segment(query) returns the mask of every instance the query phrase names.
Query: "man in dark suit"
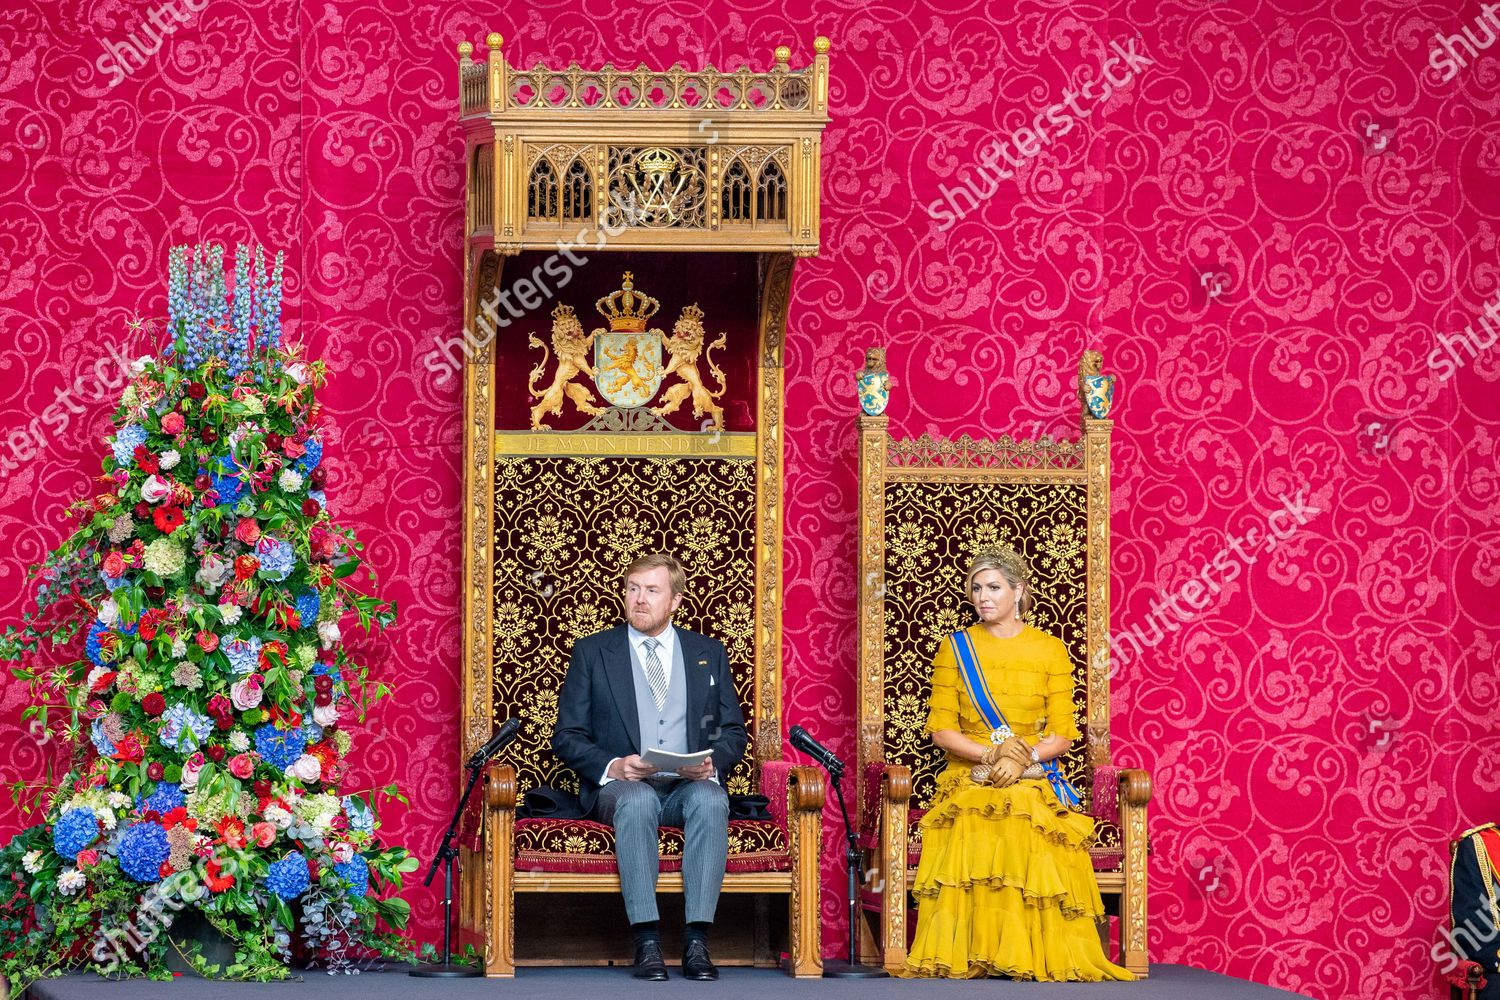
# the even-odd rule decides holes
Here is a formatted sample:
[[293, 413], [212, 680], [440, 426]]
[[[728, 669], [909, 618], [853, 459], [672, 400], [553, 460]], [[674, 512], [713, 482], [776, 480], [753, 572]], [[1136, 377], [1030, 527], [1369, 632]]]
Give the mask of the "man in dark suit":
[[[635, 941], [635, 977], [654, 980], [668, 979], [659, 936], [656, 886], [659, 869], [658, 826], [676, 826], [684, 830], [683, 876], [686, 918], [682, 971], [689, 980], [717, 979], [707, 944], [727, 861], [728, 798], [721, 779], [741, 759], [748, 741], [724, 645], [715, 639], [671, 625], [671, 617], [681, 603], [686, 585], [685, 572], [671, 555], [658, 554], [639, 557], [626, 569], [626, 623], [576, 641], [560, 697], [552, 748], [580, 778], [580, 801], [595, 819], [613, 826], [622, 892]], [[711, 760], [662, 773], [640, 756], [652, 747], [677, 753], [712, 752]]]

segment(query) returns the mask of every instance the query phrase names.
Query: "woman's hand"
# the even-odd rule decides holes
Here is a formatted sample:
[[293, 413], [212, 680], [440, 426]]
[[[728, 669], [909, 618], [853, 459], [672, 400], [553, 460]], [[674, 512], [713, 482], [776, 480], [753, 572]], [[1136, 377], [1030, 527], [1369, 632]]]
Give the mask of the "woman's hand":
[[998, 788], [1008, 787], [1018, 780], [1025, 766], [1009, 756], [1004, 756], [993, 765], [988, 779], [991, 784]]

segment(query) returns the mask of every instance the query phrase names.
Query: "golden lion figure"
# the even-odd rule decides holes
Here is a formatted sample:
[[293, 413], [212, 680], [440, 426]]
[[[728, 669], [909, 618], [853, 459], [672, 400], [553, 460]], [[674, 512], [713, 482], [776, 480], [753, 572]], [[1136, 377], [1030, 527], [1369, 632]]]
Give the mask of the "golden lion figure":
[[[725, 347], [727, 334], [723, 333], [704, 351], [705, 330], [701, 322], [704, 312], [695, 304], [687, 307], [674, 325], [672, 336], [663, 338], [662, 343], [670, 359], [663, 373], [663, 379], [675, 374], [682, 380], [667, 390], [660, 405], [652, 409], [656, 414], [663, 417], [679, 408], [687, 400], [691, 398], [694, 418], [700, 418], [707, 414], [712, 418], [716, 430], [723, 430], [723, 410], [714, 400], [723, 395], [726, 385], [724, 374], [712, 361], [711, 351]], [[717, 391], [710, 392], [704, 385], [697, 366], [700, 355], [704, 357], [712, 374], [719, 384]]]
[[[638, 374], [635, 367], [639, 357], [638, 341], [632, 336], [619, 351], [615, 352], [605, 348], [602, 353], [605, 359], [609, 362], [600, 372], [596, 381], [603, 389], [613, 392], [626, 385], [635, 391], [644, 395], [642, 402], [647, 401], [652, 393], [652, 384]], [[645, 374], [648, 378], [654, 374], [654, 365], [648, 364]]]
[[541, 420], [545, 415], [561, 416], [564, 398], [571, 399], [579, 410], [592, 416], [604, 412], [595, 402], [592, 393], [583, 385], [571, 380], [580, 373], [594, 378], [595, 374], [588, 357], [594, 338], [593, 334], [586, 334], [570, 306], [560, 304], [552, 311], [553, 323], [551, 338], [552, 352], [557, 355], [558, 366], [550, 386], [539, 394], [539, 381], [545, 370], [548, 357], [547, 348], [532, 334], [528, 335], [530, 345], [544, 350], [543, 358], [531, 371], [527, 389], [533, 397], [540, 397], [530, 412], [532, 430], [544, 429]]

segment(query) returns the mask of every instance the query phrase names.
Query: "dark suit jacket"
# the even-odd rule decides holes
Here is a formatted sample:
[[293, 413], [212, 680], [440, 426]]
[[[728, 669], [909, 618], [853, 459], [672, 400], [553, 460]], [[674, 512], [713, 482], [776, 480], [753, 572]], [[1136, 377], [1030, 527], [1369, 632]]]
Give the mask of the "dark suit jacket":
[[[580, 803], [591, 812], [601, 786], [597, 783], [612, 759], [642, 752], [634, 679], [626, 626], [622, 624], [576, 641], [559, 700], [558, 719], [552, 740], [553, 751], [580, 777]], [[720, 778], [743, 757], [748, 740], [724, 645], [716, 639], [675, 626], [681, 647], [687, 686], [687, 752], [710, 750]]]

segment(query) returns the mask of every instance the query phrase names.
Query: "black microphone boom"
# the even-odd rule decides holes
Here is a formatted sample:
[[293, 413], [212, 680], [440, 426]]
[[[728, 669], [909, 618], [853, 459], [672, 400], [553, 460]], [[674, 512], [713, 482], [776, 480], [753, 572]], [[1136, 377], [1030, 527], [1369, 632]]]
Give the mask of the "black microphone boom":
[[794, 747], [811, 757], [832, 774], [842, 774], [845, 766], [838, 756], [811, 736], [807, 730], [798, 724], [790, 727], [790, 741]]
[[505, 746], [514, 739], [522, 725], [522, 720], [518, 718], [513, 718], [502, 724], [494, 733], [488, 742], [471, 756], [467, 764], [468, 769], [481, 767]]

